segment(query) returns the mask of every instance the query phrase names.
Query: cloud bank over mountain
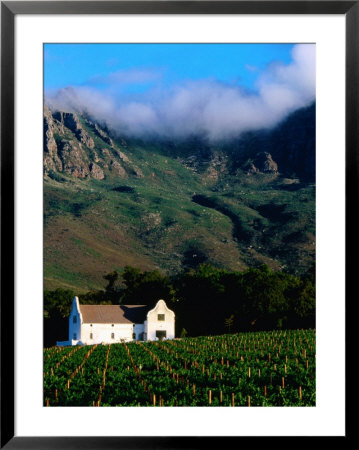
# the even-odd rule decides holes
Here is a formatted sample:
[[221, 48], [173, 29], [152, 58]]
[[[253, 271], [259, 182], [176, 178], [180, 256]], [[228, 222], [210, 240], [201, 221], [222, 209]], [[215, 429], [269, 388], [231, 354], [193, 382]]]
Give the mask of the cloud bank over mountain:
[[[238, 82], [226, 83], [213, 79], [184, 80], [165, 88], [161, 85], [161, 74], [154, 69], [135, 69], [115, 72], [105, 77], [95, 76], [84, 86], [69, 86], [55, 92], [46, 92], [45, 101], [50, 108], [71, 112], [85, 112], [96, 121], [106, 124], [109, 129], [120, 135], [130, 135], [142, 137], [154, 135], [167, 138], [183, 138], [199, 134], [213, 141], [221, 139], [237, 137], [243, 132], [272, 127], [296, 109], [307, 106], [315, 100], [315, 45], [309, 44], [294, 45], [292, 52], [292, 60], [290, 64], [274, 63], [268, 66], [265, 71], [259, 72], [255, 90], [251, 92], [241, 87]], [[123, 89], [124, 85], [136, 86], [132, 94]], [[248, 67], [252, 72], [256, 68]]]

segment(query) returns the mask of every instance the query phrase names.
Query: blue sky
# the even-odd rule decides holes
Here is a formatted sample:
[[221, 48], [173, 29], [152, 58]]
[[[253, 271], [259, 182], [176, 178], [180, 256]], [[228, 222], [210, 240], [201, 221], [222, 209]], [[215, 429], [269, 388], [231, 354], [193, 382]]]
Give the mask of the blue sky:
[[[160, 81], [162, 85], [167, 86], [182, 80], [192, 80], [212, 78], [227, 83], [237, 83], [249, 89], [255, 89], [254, 83], [260, 73], [270, 64], [275, 62], [290, 63], [293, 44], [44, 44], [44, 60], [45, 90], [60, 89], [67, 86], [80, 86], [92, 84], [95, 77], [105, 77], [118, 71], [125, 71], [137, 69], [155, 72], [162, 76], [147, 83], [146, 88]], [[141, 82], [137, 89], [143, 90], [144, 86]], [[97, 85], [100, 89], [106, 86]]]
[[314, 44], [45, 44], [44, 49], [44, 66], [45, 102], [53, 109], [75, 112], [84, 112], [99, 122], [104, 123], [115, 132], [136, 135], [159, 135], [169, 137], [183, 137], [199, 133], [213, 140], [235, 137], [246, 131], [272, 127], [296, 109], [307, 106], [315, 100], [316, 83], [315, 68], [316, 52]]

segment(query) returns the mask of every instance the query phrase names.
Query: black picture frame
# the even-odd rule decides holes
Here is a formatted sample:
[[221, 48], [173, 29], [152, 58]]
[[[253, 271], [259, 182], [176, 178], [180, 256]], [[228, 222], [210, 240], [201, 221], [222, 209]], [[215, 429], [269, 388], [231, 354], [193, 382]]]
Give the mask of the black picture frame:
[[[38, 1], [1, 1], [1, 217], [1, 404], [1, 448], [12, 449], [62, 449], [89, 448], [93, 449], [136, 448], [200, 448], [210, 445], [218, 445], [220, 440], [231, 444], [238, 438], [214, 437], [61, 437], [27, 437], [14, 435], [15, 410], [14, 399], [14, 340], [7, 337], [14, 336], [14, 303], [15, 299], [14, 242], [14, 86], [14, 26], [15, 16], [21, 14], [230, 14], [328, 14], [345, 15], [346, 27], [346, 201], [346, 292], [349, 292], [354, 280], [355, 265], [349, 264], [358, 240], [354, 221], [349, 220], [350, 210], [358, 204], [359, 94], [359, 1], [254, 1]], [[345, 437], [349, 437], [348, 423]], [[346, 326], [346, 342], [348, 342], [348, 332]]]

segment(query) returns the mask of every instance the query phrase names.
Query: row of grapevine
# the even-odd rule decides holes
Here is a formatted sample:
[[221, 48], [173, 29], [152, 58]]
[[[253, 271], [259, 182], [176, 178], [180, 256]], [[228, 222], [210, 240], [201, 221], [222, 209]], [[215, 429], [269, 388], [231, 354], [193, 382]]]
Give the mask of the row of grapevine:
[[44, 350], [44, 404], [50, 406], [315, 406], [315, 330], [287, 330], [179, 339], [161, 341], [79, 347], [62, 349], [54, 348]]

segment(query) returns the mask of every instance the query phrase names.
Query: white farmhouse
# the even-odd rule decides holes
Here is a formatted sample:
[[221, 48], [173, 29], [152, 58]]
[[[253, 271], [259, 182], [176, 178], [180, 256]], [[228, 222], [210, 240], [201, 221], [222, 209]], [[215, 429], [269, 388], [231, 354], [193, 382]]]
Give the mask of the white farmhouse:
[[68, 341], [57, 342], [57, 346], [106, 344], [133, 341], [134, 340], [147, 340], [172, 339], [175, 337], [175, 313], [168, 308], [164, 300], [159, 300], [154, 308], [149, 310], [149, 307], [145, 305], [80, 305], [78, 297], [74, 297], [71, 312], [69, 318], [69, 337]]

